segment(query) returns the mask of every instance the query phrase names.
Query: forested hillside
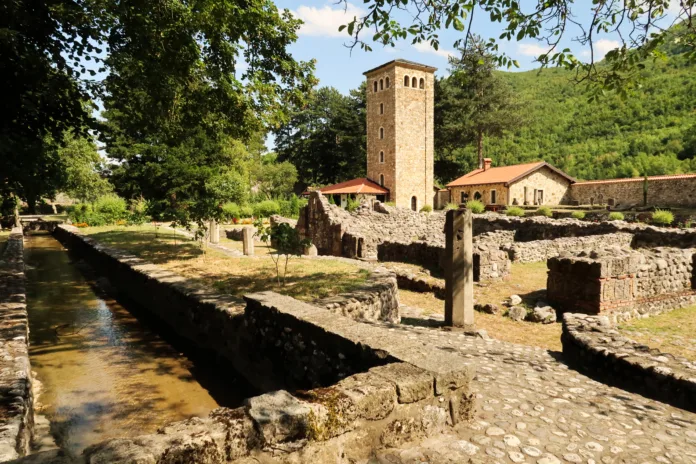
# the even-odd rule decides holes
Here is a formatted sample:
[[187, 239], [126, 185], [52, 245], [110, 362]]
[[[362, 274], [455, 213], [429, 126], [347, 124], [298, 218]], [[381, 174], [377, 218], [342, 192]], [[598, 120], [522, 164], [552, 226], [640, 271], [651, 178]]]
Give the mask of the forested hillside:
[[[486, 139], [485, 155], [494, 159], [494, 165], [512, 164], [544, 159], [580, 179], [594, 179], [678, 173], [696, 171], [696, 66], [687, 64], [681, 55], [673, 55], [668, 61], [648, 62], [641, 72], [641, 88], [625, 100], [610, 94], [598, 102], [588, 102], [584, 86], [571, 81], [573, 74], [560, 69], [550, 69], [517, 73], [499, 72], [499, 76], [509, 82], [523, 105], [525, 126], [504, 137]], [[476, 155], [474, 143], [455, 154], [463, 171], [475, 167]], [[447, 182], [454, 175], [443, 171], [440, 179]]]

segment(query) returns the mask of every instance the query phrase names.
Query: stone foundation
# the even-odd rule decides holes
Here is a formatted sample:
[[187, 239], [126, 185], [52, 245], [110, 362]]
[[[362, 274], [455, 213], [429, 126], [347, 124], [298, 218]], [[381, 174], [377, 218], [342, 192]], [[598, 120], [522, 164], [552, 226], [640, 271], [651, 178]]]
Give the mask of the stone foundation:
[[566, 252], [575, 252], [583, 250], [588, 250], [610, 246], [618, 246], [626, 248], [630, 247], [634, 239], [632, 234], [623, 232], [611, 234], [577, 237], [559, 238], [552, 240], [539, 240], [524, 242], [509, 242], [501, 245], [501, 249], [507, 252], [512, 262], [530, 263], [535, 262], [542, 262]]
[[692, 287], [694, 251], [671, 248], [658, 248], [640, 251], [616, 248], [607, 248], [599, 251], [583, 252], [576, 255], [569, 254], [548, 260], [547, 300], [560, 311], [590, 314], [609, 314], [617, 320], [656, 314], [679, 307], [687, 306], [696, 302], [696, 295]]
[[696, 363], [681, 357], [676, 357], [634, 342], [620, 335], [606, 317], [568, 313], [564, 315], [562, 341], [564, 359], [573, 367], [603, 382], [659, 400], [696, 413]]
[[18, 458], [28, 453], [33, 431], [33, 400], [30, 362], [28, 354], [29, 330], [26, 304], [23, 247], [23, 233], [21, 228], [14, 228], [11, 233], [4, 252], [0, 254], [0, 462]]

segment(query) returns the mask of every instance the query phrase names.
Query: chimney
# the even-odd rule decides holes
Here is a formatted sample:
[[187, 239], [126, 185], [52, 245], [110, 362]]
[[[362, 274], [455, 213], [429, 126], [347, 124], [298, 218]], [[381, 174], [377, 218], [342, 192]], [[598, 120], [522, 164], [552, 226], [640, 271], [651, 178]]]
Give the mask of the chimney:
[[492, 159], [490, 158], [484, 158], [483, 163], [483, 170], [485, 171], [491, 168]]

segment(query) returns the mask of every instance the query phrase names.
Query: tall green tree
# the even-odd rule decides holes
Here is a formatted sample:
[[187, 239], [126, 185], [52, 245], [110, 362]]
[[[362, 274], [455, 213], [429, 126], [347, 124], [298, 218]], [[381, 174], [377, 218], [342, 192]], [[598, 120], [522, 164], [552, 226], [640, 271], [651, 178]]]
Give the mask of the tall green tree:
[[92, 138], [80, 137], [68, 133], [62, 146], [57, 147], [58, 154], [64, 165], [66, 178], [61, 190], [71, 197], [84, 202], [92, 202], [104, 195], [113, 192], [113, 185], [105, 178], [104, 167], [104, 161], [98, 152], [97, 147]]
[[450, 77], [439, 83], [440, 94], [437, 103], [436, 112], [440, 113], [437, 119], [438, 129], [437, 145], [440, 151], [449, 152], [472, 142], [476, 144], [477, 164], [480, 169], [483, 165], [484, 151], [484, 138], [489, 137], [499, 137], [506, 131], [515, 129], [522, 125], [521, 108], [509, 85], [495, 74], [496, 62], [486, 43], [477, 36], [472, 36], [465, 46], [458, 50], [459, 56], [449, 57]]
[[245, 170], [249, 154], [243, 145], [264, 127], [280, 124], [287, 119], [286, 107], [303, 104], [305, 96], [314, 84], [313, 63], [297, 62], [286, 49], [296, 40], [300, 22], [286, 10], [281, 12], [268, 0], [232, 1], [201, 0], [194, 2], [176, 0], [155, 4], [148, 0], [128, 0], [114, 5], [113, 15], [115, 21], [108, 38], [110, 53], [105, 62], [111, 71], [105, 82], [107, 95], [104, 99], [106, 123], [102, 136], [110, 156], [118, 161], [114, 173], [120, 192], [130, 195], [140, 195], [158, 202], [178, 221], [203, 223], [222, 214], [221, 206], [224, 201], [240, 202], [248, 191], [248, 176]]
[[275, 131], [278, 160], [291, 162], [296, 168], [298, 173], [300, 188], [315, 185], [325, 185], [365, 175], [366, 163], [366, 104], [365, 83], [359, 89], [351, 91], [347, 97], [333, 87], [322, 87], [312, 93], [309, 103], [303, 107], [296, 108], [287, 124], [281, 126]]

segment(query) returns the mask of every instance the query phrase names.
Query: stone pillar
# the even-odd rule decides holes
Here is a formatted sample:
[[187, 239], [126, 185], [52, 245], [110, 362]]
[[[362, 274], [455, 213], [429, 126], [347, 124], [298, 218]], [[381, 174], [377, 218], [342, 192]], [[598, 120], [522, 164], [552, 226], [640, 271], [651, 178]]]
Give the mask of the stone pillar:
[[445, 255], [446, 259], [445, 278], [446, 283], [445, 298], [445, 324], [452, 326], [470, 326], [474, 325], [473, 302], [473, 253], [472, 230], [472, 211], [461, 207], [456, 210], [447, 211], [445, 227], [446, 243]]
[[217, 244], [219, 243], [220, 239], [220, 230], [219, 223], [215, 220], [211, 220], [209, 224], [209, 239], [210, 243]]
[[254, 242], [255, 228], [251, 226], [247, 226], [243, 228], [243, 251], [244, 255], [250, 256], [254, 256]]

